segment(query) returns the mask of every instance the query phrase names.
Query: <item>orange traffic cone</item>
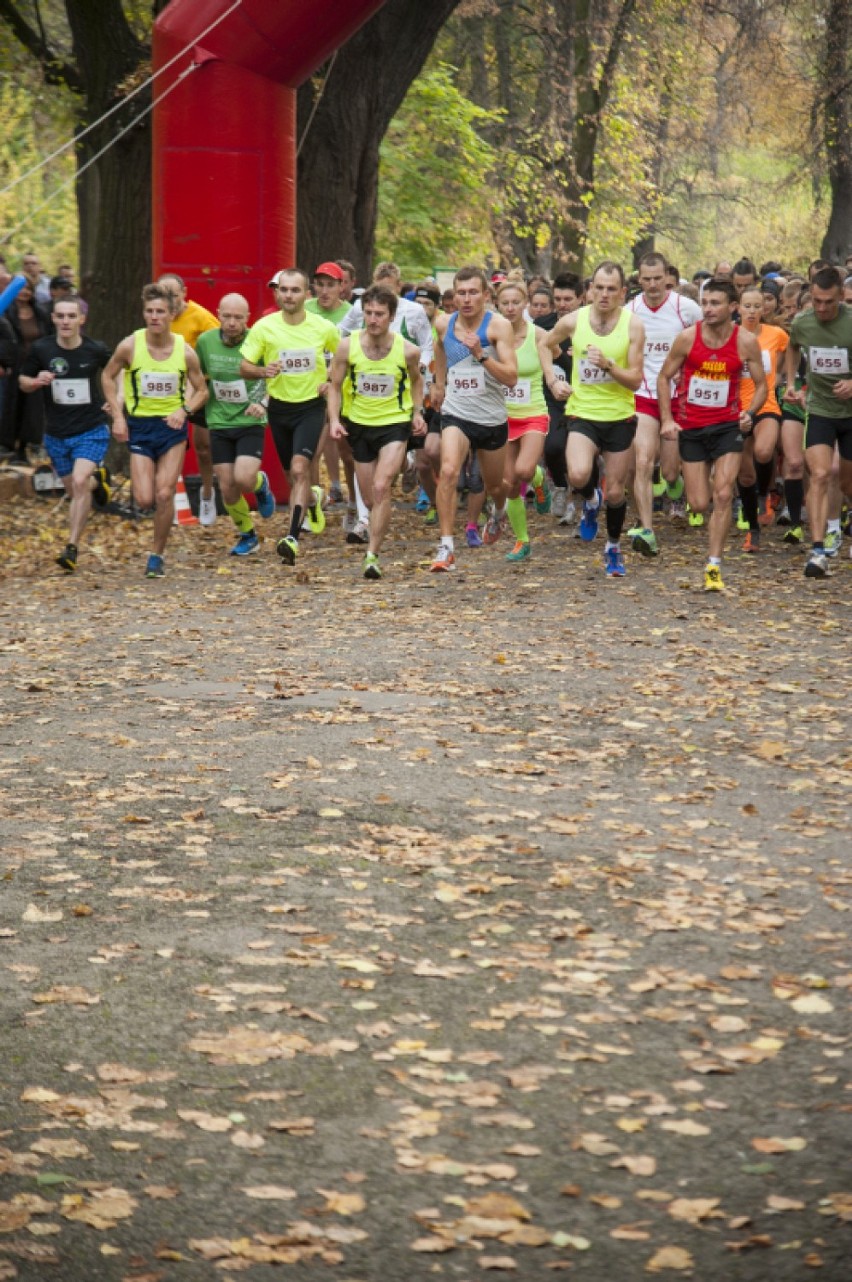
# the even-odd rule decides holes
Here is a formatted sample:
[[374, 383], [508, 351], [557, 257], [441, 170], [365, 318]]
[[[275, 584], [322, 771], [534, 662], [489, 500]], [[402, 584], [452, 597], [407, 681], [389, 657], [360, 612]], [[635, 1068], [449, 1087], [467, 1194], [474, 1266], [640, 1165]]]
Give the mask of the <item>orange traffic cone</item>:
[[197, 517], [193, 515], [182, 475], [178, 479], [176, 487], [174, 505], [174, 525], [183, 526], [199, 525]]

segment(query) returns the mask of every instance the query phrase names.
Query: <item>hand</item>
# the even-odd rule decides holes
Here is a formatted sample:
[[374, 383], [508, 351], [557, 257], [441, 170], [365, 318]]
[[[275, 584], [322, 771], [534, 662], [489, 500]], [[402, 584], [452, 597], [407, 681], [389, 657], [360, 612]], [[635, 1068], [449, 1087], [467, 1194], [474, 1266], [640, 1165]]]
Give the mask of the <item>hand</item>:
[[570, 383], [564, 378], [557, 378], [555, 375], [547, 380], [550, 391], [555, 400], [564, 402], [568, 400], [573, 393], [573, 389]]
[[247, 416], [259, 420], [266, 418], [266, 409], [260, 402], [252, 402], [247, 406], [246, 411]]
[[326, 396], [330, 385], [329, 381], [325, 381], [318, 386], [317, 391], [317, 395], [322, 397]]
[[340, 421], [335, 421], [330, 424], [330, 435], [332, 439], [339, 440], [348, 437], [348, 433], [343, 425]]
[[833, 389], [833, 393], [835, 397], [844, 401], [852, 399], [852, 379], [843, 379], [835, 383]]
[[120, 414], [115, 414], [113, 418], [112, 433], [114, 439], [120, 442], [127, 442], [129, 434], [128, 427], [125, 418]]
[[427, 424], [424, 417], [420, 412], [413, 415], [412, 424], [412, 434], [419, 437], [427, 435]]
[[676, 439], [681, 430], [675, 419], [669, 418], [662, 421], [660, 433], [662, 438], [671, 440]]
[[483, 350], [481, 342], [477, 334], [467, 334], [462, 338], [458, 333], [458, 329], [456, 329], [456, 336], [463, 345], [467, 347], [473, 357], [478, 360], [483, 356]]
[[187, 426], [189, 419], [189, 415], [183, 408], [179, 408], [165, 417], [164, 422], [172, 430], [179, 431], [183, 429]]
[[802, 388], [797, 390], [793, 387], [788, 387], [784, 394], [784, 398], [789, 404], [804, 407], [806, 399], [806, 389]]
[[605, 369], [609, 367], [611, 363], [609, 358], [605, 355], [601, 349], [595, 346], [589, 346], [586, 351], [585, 359], [599, 368]]
[[741, 433], [746, 434], [751, 434], [754, 429], [754, 419], [750, 412], [744, 411], [740, 413], [739, 421], [739, 425]]
[[33, 382], [39, 387], [48, 387], [54, 380], [55, 376], [52, 372], [44, 370], [40, 372]]
[[280, 374], [282, 369], [282, 362], [280, 360], [269, 363], [264, 370], [263, 377], [268, 378], [273, 378]]
[[445, 387], [441, 387], [437, 384], [433, 384], [430, 393], [430, 402], [431, 408], [437, 412], [441, 410], [445, 397], [446, 390]]

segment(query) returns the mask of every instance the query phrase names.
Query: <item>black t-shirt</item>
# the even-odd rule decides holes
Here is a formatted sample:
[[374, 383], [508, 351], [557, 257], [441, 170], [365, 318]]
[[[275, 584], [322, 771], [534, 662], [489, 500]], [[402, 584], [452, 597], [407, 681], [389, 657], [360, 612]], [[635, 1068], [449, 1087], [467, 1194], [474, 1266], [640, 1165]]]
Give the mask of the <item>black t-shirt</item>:
[[[571, 339], [569, 338], [560, 344], [560, 351], [553, 359], [554, 365], [562, 369], [568, 382], [571, 382], [572, 368]], [[544, 381], [543, 388], [548, 410], [551, 414], [557, 410], [564, 411], [566, 403], [558, 400], [553, 396], [548, 385]], [[555, 311], [535, 320], [535, 324], [540, 328], [548, 332], [552, 330], [560, 318]]]
[[102, 407], [104, 398], [100, 382], [100, 372], [108, 362], [111, 353], [104, 344], [84, 336], [79, 346], [71, 349], [60, 346], [56, 338], [50, 335], [34, 342], [20, 369], [21, 374], [34, 378], [45, 369], [55, 375], [54, 382], [43, 391], [48, 434], [60, 438], [68, 438], [107, 424], [107, 416]]

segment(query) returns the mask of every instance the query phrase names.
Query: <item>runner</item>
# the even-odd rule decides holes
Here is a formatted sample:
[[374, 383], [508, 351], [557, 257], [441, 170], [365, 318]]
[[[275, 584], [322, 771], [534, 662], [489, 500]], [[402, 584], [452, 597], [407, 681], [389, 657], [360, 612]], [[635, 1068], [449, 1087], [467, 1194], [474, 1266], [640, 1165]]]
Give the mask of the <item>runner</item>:
[[[188, 299], [186, 285], [182, 277], [174, 273], [164, 273], [157, 279], [172, 295], [176, 304], [171, 326], [172, 332], [181, 335], [194, 350], [201, 333], [218, 328], [218, 319], [200, 304]], [[215, 494], [213, 486], [213, 466], [209, 432], [206, 425], [204, 414], [201, 410], [191, 418], [191, 441], [195, 451], [201, 482], [198, 519], [202, 526], [209, 527], [215, 523], [217, 515]]]
[[[160, 284], [148, 284], [142, 291], [144, 327], [120, 342], [103, 372], [102, 381], [106, 400], [113, 419], [113, 436], [120, 441], [129, 441], [133, 495], [140, 508], [155, 508], [153, 527], [153, 549], [147, 560], [145, 573], [148, 578], [162, 578], [165, 572], [163, 555], [174, 518], [174, 497], [186, 450], [189, 416], [204, 406], [208, 392], [195, 352], [182, 336], [171, 332], [174, 302], [172, 293]], [[119, 399], [117, 378], [124, 370], [124, 405]]]
[[[306, 312], [316, 314], [337, 325], [347, 316], [351, 308], [351, 302], [342, 297], [348, 274], [338, 262], [326, 261], [317, 266], [313, 279], [314, 297], [306, 299]], [[329, 490], [326, 508], [337, 506], [343, 502], [343, 494], [340, 483], [340, 458], [337, 444], [326, 431], [320, 447], [329, 477]], [[345, 472], [350, 495], [354, 494], [354, 483], [350, 468]], [[319, 482], [318, 459], [316, 457], [312, 471], [312, 480]]]
[[[549, 428], [544, 447], [544, 459], [553, 484], [551, 511], [560, 525], [569, 525], [575, 517], [575, 505], [569, 498], [566, 454], [568, 427], [565, 411], [565, 404], [569, 391], [572, 370], [571, 339], [561, 342], [559, 353], [552, 359], [552, 378], [544, 380], [543, 388], [549, 416]], [[537, 323], [540, 329], [551, 330], [562, 317], [576, 311], [581, 304], [582, 282], [576, 274], [562, 273], [555, 278], [553, 284], [554, 310], [551, 316], [541, 318]]]
[[530, 484], [534, 490], [536, 511], [543, 514], [550, 510], [551, 498], [541, 465], [544, 445], [550, 423], [543, 391], [542, 367], [536, 344], [546, 333], [524, 318], [528, 292], [522, 283], [507, 280], [497, 288], [498, 310], [511, 324], [518, 369], [518, 378], [514, 386], [504, 388], [509, 424], [505, 479], [507, 494], [507, 515], [517, 542], [505, 559], [515, 563], [529, 558], [531, 551], [525, 500], [521, 495], [522, 484]]
[[485, 307], [489, 286], [484, 270], [470, 265], [461, 269], [454, 277], [456, 313], [436, 317], [435, 381], [432, 391], [432, 406], [441, 412], [441, 471], [436, 493], [441, 535], [440, 543], [431, 568], [433, 572], [451, 571], [455, 566], [453, 533], [457, 500], [457, 480], [471, 449], [476, 449], [483, 481], [495, 507], [485, 526], [484, 543], [496, 542], [506, 525], [504, 473], [508, 432], [504, 387], [515, 387], [518, 375], [513, 331], [509, 322]]
[[317, 451], [325, 422], [327, 378], [325, 353], [334, 354], [341, 339], [335, 324], [305, 312], [309, 281], [300, 269], [290, 268], [278, 273], [277, 297], [281, 310], [254, 323], [242, 345], [241, 378], [268, 378], [268, 422], [283, 468], [289, 475], [291, 524], [289, 534], [278, 541], [277, 552], [286, 563], [294, 565], [299, 553], [299, 538], [305, 513], [311, 533], [320, 534], [325, 527], [321, 488], [310, 483], [311, 462]]
[[[727, 277], [709, 280], [702, 293], [703, 322], [685, 330], [675, 339], [658, 378], [658, 396], [662, 438], [678, 439], [688, 502], [693, 511], [704, 514], [713, 502], [709, 525], [709, 556], [704, 579], [705, 591], [723, 591], [721, 563], [726, 535], [730, 526], [733, 490], [740, 467], [744, 433], [749, 433], [768, 393], [758, 341], [733, 321], [738, 299], [736, 288]], [[740, 376], [744, 366], [748, 368], [755, 386], [750, 412], [740, 410]], [[672, 415], [671, 381], [684, 372], [677, 422]]]
[[732, 269], [732, 281], [740, 297], [744, 290], [757, 284], [757, 270], [755, 264], [747, 258], [741, 258], [734, 265]]
[[[361, 299], [365, 328], [342, 340], [332, 360], [328, 404], [331, 437], [339, 441], [347, 439], [354, 457], [359, 486], [371, 514], [368, 550], [361, 565], [365, 579], [377, 580], [384, 575], [378, 558], [390, 523], [392, 486], [404, 463], [410, 437], [423, 438], [427, 430], [422, 411], [423, 382], [419, 348], [390, 330], [399, 299], [394, 291], [378, 284], [367, 289]], [[343, 382], [347, 383], [345, 423], [340, 420]]]
[[606, 473], [606, 524], [605, 571], [608, 577], [623, 577], [626, 572], [620, 542], [626, 510], [625, 485], [633, 460], [633, 442], [636, 430], [635, 393], [641, 383], [645, 332], [640, 318], [623, 305], [625, 274], [620, 264], [605, 259], [595, 270], [591, 279], [592, 303], [565, 317], [539, 343], [545, 377], [550, 381], [552, 359], [565, 337], [573, 341], [572, 387], [567, 449], [569, 483], [585, 498], [579, 532], [585, 542], [596, 538], [602, 494], [599, 485], [598, 455], [602, 455]]
[[109, 473], [103, 462], [110, 440], [99, 375], [109, 359], [109, 348], [81, 334], [83, 316], [76, 297], [56, 301], [52, 313], [55, 335], [35, 340], [22, 364], [18, 382], [22, 392], [31, 393], [44, 389], [46, 419], [45, 448], [70, 500], [69, 540], [64, 550], [55, 560], [67, 574], [76, 571], [79, 543], [94, 499], [98, 506], [105, 506], [110, 497]]
[[205, 409], [206, 421], [210, 434], [213, 465], [225, 507], [238, 531], [238, 540], [229, 551], [236, 556], [247, 556], [258, 550], [260, 543], [245, 494], [254, 494], [261, 518], [270, 519], [276, 507], [266, 473], [260, 469], [266, 430], [266, 384], [260, 379], [247, 383], [241, 376], [241, 346], [248, 330], [249, 308], [247, 300], [237, 292], [223, 296], [218, 309], [220, 328], [200, 334], [196, 349], [201, 369], [207, 380], [209, 396]]
[[[767, 382], [767, 394], [759, 413], [753, 417], [753, 431], [745, 438], [739, 477], [739, 490], [744, 515], [749, 527], [743, 547], [744, 552], [753, 554], [760, 551], [760, 526], [771, 524], [780, 501], [776, 491], [770, 492], [781, 424], [781, 411], [775, 390], [783, 373], [783, 356], [788, 344], [788, 335], [783, 329], [763, 322], [764, 296], [760, 288], [754, 285], [744, 290], [739, 299], [743, 329], [757, 338]], [[741, 409], [750, 411], [755, 390], [752, 380], [744, 373], [740, 385]]]
[[628, 531], [633, 549], [647, 556], [658, 555], [658, 542], [653, 527], [655, 465], [659, 462], [661, 483], [659, 490], [660, 497], [667, 494], [673, 506], [672, 516], [683, 517], [685, 513], [679, 451], [675, 440], [661, 440], [657, 382], [660, 371], [676, 336], [701, 319], [701, 306], [668, 288], [666, 281], [666, 262], [662, 254], [650, 252], [641, 257], [638, 267], [638, 281], [641, 291], [627, 305], [642, 322], [645, 334], [642, 383], [636, 396], [637, 428], [635, 440], [635, 471], [633, 495], [639, 518], [638, 525]]
[[[829, 545], [827, 535], [829, 488], [835, 449], [839, 450], [840, 488], [845, 494], [852, 492], [852, 319], [852, 311], [842, 300], [842, 275], [835, 267], [825, 267], [815, 271], [811, 283], [812, 310], [800, 313], [792, 323], [786, 361], [787, 401], [793, 405], [802, 405], [806, 408], [805, 458], [810, 478], [808, 497], [808, 514], [813, 547], [804, 572], [807, 577], [825, 578], [828, 567], [828, 554], [839, 551], [839, 529]], [[794, 383], [801, 352], [805, 355], [807, 366], [807, 389], [795, 390]]]

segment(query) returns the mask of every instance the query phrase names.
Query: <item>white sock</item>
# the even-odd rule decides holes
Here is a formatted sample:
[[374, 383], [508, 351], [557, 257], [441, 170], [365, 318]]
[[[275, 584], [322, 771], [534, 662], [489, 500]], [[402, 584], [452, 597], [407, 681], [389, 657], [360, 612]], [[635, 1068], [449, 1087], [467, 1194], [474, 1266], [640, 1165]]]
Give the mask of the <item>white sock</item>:
[[355, 493], [358, 516], [359, 520], [365, 524], [369, 524], [369, 510], [364, 502], [356, 476], [355, 485]]
[[837, 519], [827, 521], [827, 532], [835, 533], [839, 533], [841, 527], [839, 518]]
[[454, 551], [454, 536], [441, 536], [440, 546], [447, 548], [450, 552]]

